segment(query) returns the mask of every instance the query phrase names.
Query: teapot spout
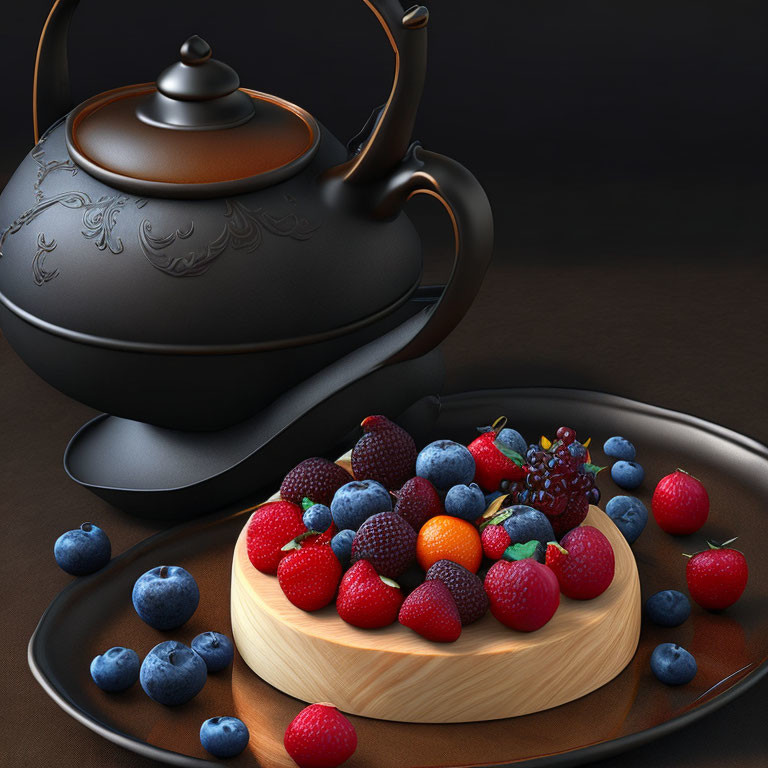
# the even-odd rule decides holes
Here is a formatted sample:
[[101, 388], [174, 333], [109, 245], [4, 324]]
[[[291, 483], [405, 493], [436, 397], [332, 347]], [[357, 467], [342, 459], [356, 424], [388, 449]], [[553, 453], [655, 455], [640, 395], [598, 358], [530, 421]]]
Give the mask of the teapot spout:
[[355, 186], [374, 183], [388, 176], [402, 161], [411, 143], [414, 124], [423, 89], [426, 70], [428, 9], [418, 4], [404, 12], [399, 0], [363, 0], [376, 17], [386, 33], [395, 55], [395, 70], [393, 86], [386, 103], [374, 111], [361, 132], [349, 144], [350, 158], [345, 162], [329, 170], [326, 177]]

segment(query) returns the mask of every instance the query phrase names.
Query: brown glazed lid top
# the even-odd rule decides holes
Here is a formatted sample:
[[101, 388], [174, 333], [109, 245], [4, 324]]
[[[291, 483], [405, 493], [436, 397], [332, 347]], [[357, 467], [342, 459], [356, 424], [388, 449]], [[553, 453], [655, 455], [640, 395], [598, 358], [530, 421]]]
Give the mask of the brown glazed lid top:
[[296, 173], [309, 162], [319, 143], [319, 129], [313, 118], [304, 110], [274, 96], [239, 88], [239, 77], [231, 67], [211, 57], [211, 47], [201, 38], [193, 35], [181, 47], [181, 60], [162, 71], [156, 83], [128, 86], [94, 96], [71, 113], [67, 122], [67, 146], [74, 160], [89, 173], [110, 185], [138, 194], [168, 197], [201, 198], [237, 194], [274, 184]]

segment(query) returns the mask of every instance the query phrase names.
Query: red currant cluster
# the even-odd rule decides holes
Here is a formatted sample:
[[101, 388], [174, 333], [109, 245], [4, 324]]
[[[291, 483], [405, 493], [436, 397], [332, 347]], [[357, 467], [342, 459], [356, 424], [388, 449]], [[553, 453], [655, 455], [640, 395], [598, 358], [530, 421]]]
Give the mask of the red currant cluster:
[[567, 513], [569, 518], [577, 511], [586, 513], [587, 505], [599, 501], [599, 490], [595, 485], [595, 475], [587, 463], [588, 453], [586, 448], [576, 440], [576, 432], [568, 427], [560, 427], [557, 432], [557, 441], [546, 449], [539, 445], [531, 445], [526, 454], [525, 479], [510, 485], [509, 491], [517, 504], [526, 504], [539, 510], [550, 518], [558, 518]]

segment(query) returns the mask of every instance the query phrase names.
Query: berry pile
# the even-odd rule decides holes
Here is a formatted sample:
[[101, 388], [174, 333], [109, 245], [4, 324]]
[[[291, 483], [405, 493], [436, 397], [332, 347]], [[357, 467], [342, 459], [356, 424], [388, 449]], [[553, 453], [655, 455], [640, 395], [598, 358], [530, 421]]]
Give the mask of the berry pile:
[[562, 594], [588, 600], [607, 589], [613, 578], [613, 553], [607, 539], [596, 529], [581, 525], [591, 502], [600, 498], [587, 446], [577, 442], [574, 430], [562, 426], [553, 445], [545, 438], [528, 449], [522, 435], [499, 420], [466, 445], [450, 440], [436, 440], [419, 451], [410, 434], [384, 416], [374, 415], [362, 421], [362, 435], [350, 454], [351, 472], [320, 457], [305, 460], [292, 469], [281, 484], [281, 499], [261, 506], [250, 519], [247, 531], [248, 556], [255, 568], [276, 576], [287, 599], [299, 609], [315, 612], [333, 604], [341, 619], [363, 630], [384, 627], [397, 621], [433, 642], [454, 642], [465, 627], [491, 613], [501, 622], [518, 631], [533, 631], [551, 620]]
[[576, 432], [568, 427], [560, 427], [557, 432], [557, 441], [546, 449], [540, 445], [531, 445], [526, 453], [525, 459], [527, 463], [523, 465], [524, 479], [512, 484], [509, 491], [516, 504], [532, 506], [545, 514], [552, 524], [556, 536], [560, 537], [580, 524], [586, 517], [590, 503], [597, 503], [601, 495], [595, 484], [595, 476], [601, 469], [588, 462], [589, 454], [586, 448], [576, 440]]

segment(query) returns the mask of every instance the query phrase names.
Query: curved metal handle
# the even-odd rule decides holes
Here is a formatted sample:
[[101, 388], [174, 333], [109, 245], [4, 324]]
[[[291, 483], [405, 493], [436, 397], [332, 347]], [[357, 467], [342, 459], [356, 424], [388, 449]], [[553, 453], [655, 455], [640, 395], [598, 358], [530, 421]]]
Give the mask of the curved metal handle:
[[415, 144], [404, 165], [404, 172], [410, 173], [394, 197], [399, 197], [404, 191], [408, 199], [419, 194], [427, 194], [437, 199], [445, 208], [452, 222], [455, 240], [454, 262], [449, 280], [437, 305], [425, 311], [427, 315], [422, 328], [402, 349], [387, 360], [387, 364], [415, 358], [425, 354], [442, 342], [465, 315], [477, 294], [492, 256], [493, 246], [493, 215], [487, 195], [478, 181], [464, 166], [445, 156], [425, 150]]
[[[355, 156], [334, 170], [345, 182], [364, 183], [384, 177], [399, 164], [409, 145], [425, 78], [428, 11], [422, 6], [414, 6], [404, 13], [400, 0], [363, 0], [377, 18], [386, 33], [395, 54], [395, 79], [389, 98], [379, 113], [363, 146]], [[73, 108], [70, 91], [67, 40], [71, 20], [80, 0], [55, 0], [41, 33], [36, 59], [33, 86], [33, 120], [35, 143], [39, 142], [40, 134]]]

